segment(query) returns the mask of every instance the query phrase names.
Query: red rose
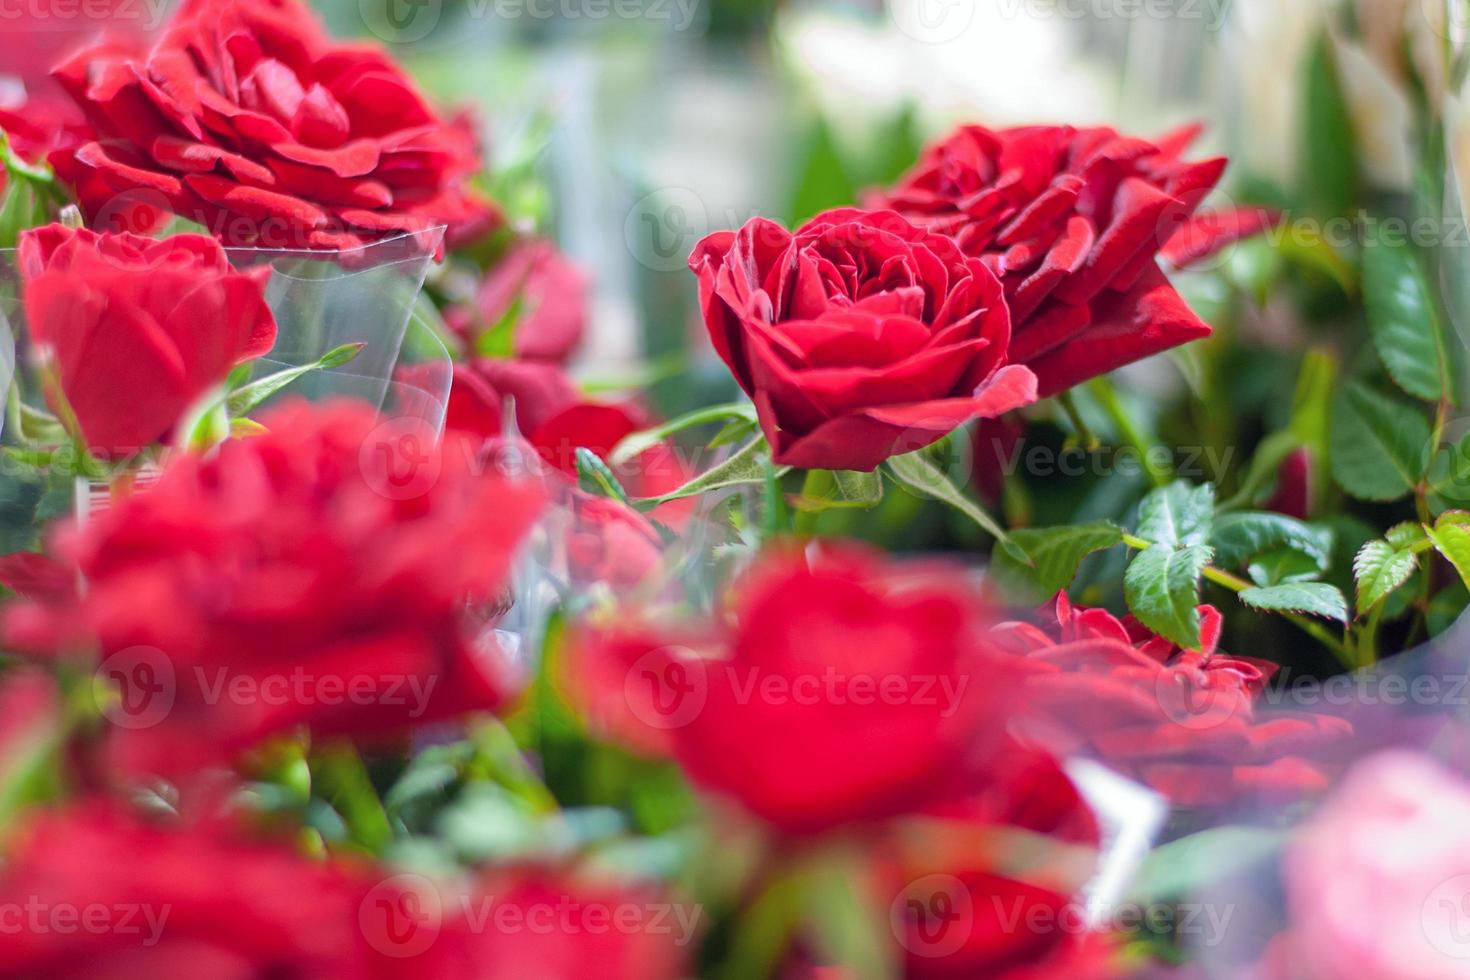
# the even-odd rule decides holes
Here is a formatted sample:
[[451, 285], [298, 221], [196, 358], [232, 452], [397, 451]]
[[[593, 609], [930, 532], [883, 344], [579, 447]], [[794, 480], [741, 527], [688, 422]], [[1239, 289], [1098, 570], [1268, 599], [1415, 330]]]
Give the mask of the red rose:
[[132, 770], [164, 771], [222, 758], [270, 733], [306, 723], [319, 732], [374, 736], [473, 710], [493, 709], [513, 693], [521, 677], [513, 662], [483, 637], [487, 609], [499, 598], [517, 547], [540, 509], [541, 493], [531, 487], [476, 473], [462, 454], [433, 452], [431, 443], [353, 402], [317, 407], [292, 402], [263, 417], [268, 434], [227, 442], [210, 458], [178, 457], [155, 484], [61, 534], [56, 549], [87, 582], [80, 600], [22, 604], [8, 610], [6, 629], [13, 646], [38, 653], [67, 655], [94, 646], [103, 660], [98, 674], [119, 683], [121, 702], [112, 708], [119, 764]]
[[768, 220], [754, 219], [739, 231], [711, 234], [696, 247], [689, 261], [699, 280], [703, 316], [714, 348], [755, 403], [763, 431], [778, 463], [800, 467], [871, 471], [890, 456], [922, 449], [973, 417], [992, 417], [1035, 400], [1034, 379], [1026, 368], [1006, 366], [1011, 327], [1000, 284], [980, 261], [965, 257], [948, 237], [923, 231], [893, 213], [842, 209], [821, 214], [793, 233]]
[[[448, 428], [484, 439], [502, 435], [506, 399], [514, 400], [516, 428], [550, 466], [574, 480], [577, 474], [576, 451], [584, 447], [605, 460], [625, 437], [654, 425], [656, 421], [634, 402], [608, 403], [588, 401], [560, 368], [543, 362], [482, 358], [470, 364], [455, 364], [446, 422]], [[692, 474], [671, 445], [658, 444], [613, 470], [631, 497], [651, 497], [669, 492], [686, 483]], [[671, 513], [677, 519], [688, 507], [661, 512], [661, 518]]]
[[1040, 397], [1056, 394], [1082, 381], [1209, 334], [1211, 329], [1191, 311], [1161, 271], [1156, 257], [1178, 232], [1183, 234], [1172, 253], [1180, 260], [1201, 258], [1228, 241], [1258, 230], [1265, 219], [1219, 220], [1206, 227], [1191, 224], [1191, 216], [1222, 175], [1227, 161], [1221, 157], [1191, 164], [1181, 158], [1196, 131], [1185, 130], [1154, 144], [1105, 129], [1041, 126], [997, 131], [966, 125], [926, 150], [916, 167], [892, 190], [874, 197], [873, 206], [892, 208], [932, 232], [952, 236], [967, 255], [982, 258], [1003, 282], [1012, 317], [1011, 361], [1034, 369]]
[[56, 69], [56, 77], [89, 116], [100, 138], [52, 161], [65, 179], [77, 186], [84, 211], [93, 218], [106, 213], [112, 197], [94, 192], [94, 175], [115, 195], [155, 198], [176, 213], [202, 224], [229, 245], [348, 250], [380, 238], [448, 224], [451, 242], [469, 239], [489, 228], [492, 216], [488, 205], [472, 197], [466, 179], [480, 168], [474, 138], [466, 122], [441, 119], [398, 65], [376, 47], [333, 43], [305, 3], [294, 0], [188, 0], [147, 55], [136, 55], [131, 45], [109, 41], [80, 51]]
[[1120, 621], [1102, 609], [1074, 609], [1063, 593], [1039, 624], [1009, 623], [996, 627], [995, 639], [1023, 658], [1032, 675], [1027, 682], [1027, 715], [1020, 726], [1026, 736], [1057, 752], [1088, 751], [1109, 766], [1156, 789], [1179, 806], [1216, 806], [1250, 793], [1289, 798], [1326, 789], [1327, 776], [1309, 757], [1311, 751], [1351, 731], [1346, 722], [1332, 717], [1281, 712], [1258, 717], [1254, 702], [1277, 667], [1272, 663], [1215, 653], [1223, 620], [1212, 606], [1200, 606], [1202, 646], [1198, 651], [1183, 650], [1130, 620]]
[[122, 978], [239, 980], [278, 977], [294, 980], [477, 980], [484, 977], [533, 976], [559, 980], [590, 976], [669, 980], [686, 975], [680, 943], [699, 925], [697, 905], [684, 912], [656, 891], [593, 881], [561, 870], [526, 869], [489, 876], [469, 890], [414, 874], [375, 873], [360, 863], [310, 861], [279, 847], [244, 840], [229, 828], [212, 824], [156, 829], [96, 803], [35, 818], [10, 842], [9, 859], [0, 877], [0, 903], [7, 911], [7, 942], [0, 945], [0, 978]]
[[731, 589], [731, 609], [705, 626], [693, 629], [665, 628], [635, 621], [584, 634], [581, 655], [603, 663], [595, 673], [613, 685], [611, 692], [592, 692], [601, 709], [620, 696], [626, 705], [624, 718], [609, 718], [612, 728], [638, 721], [654, 733], [644, 741], [655, 748], [662, 739], [698, 785], [733, 799], [785, 832], [804, 833], [915, 810], [950, 789], [972, 763], [988, 759], [1000, 736], [998, 709], [1008, 687], [1004, 661], [990, 654], [986, 609], [950, 569], [900, 569], [867, 552], [843, 551], [807, 560], [795, 552], [770, 555]]
[[632, 588], [646, 582], [661, 565], [664, 546], [656, 528], [638, 511], [618, 501], [573, 490], [570, 495], [571, 524], [567, 538], [568, 571], [573, 584], [584, 586], [601, 582], [619, 589]]
[[[878, 840], [878, 896], [885, 904], [904, 955], [904, 977], [913, 979], [986, 977], [1002, 980], [1095, 980], [1122, 975], [1114, 963], [1115, 949], [1087, 920], [1082, 888], [1094, 874], [1100, 833], [1095, 817], [1070, 779], [1049, 756], [1012, 745], [996, 757], [987, 784], [975, 793], [926, 810], [917, 826], [901, 824]], [[1026, 831], [1031, 855], [1020, 872], [1006, 868], [993, 841], [1001, 834]]]
[[515, 322], [512, 353], [522, 359], [565, 363], [582, 340], [585, 326], [588, 283], [585, 273], [558, 251], [553, 243], [543, 240], [526, 240], [513, 245], [496, 263], [479, 286], [472, 309], [451, 309], [445, 319], [474, 346], [479, 337], [514, 312]]
[[218, 242], [202, 235], [181, 235], [158, 241], [125, 234], [103, 234], [52, 225], [21, 234], [18, 255], [27, 323], [31, 337], [54, 357], [55, 378], [89, 448], [110, 457], [137, 451], [162, 439], [193, 401], [224, 379], [235, 365], [268, 352], [276, 340], [276, 324], [262, 294], [269, 267], [243, 272], [233, 269]]

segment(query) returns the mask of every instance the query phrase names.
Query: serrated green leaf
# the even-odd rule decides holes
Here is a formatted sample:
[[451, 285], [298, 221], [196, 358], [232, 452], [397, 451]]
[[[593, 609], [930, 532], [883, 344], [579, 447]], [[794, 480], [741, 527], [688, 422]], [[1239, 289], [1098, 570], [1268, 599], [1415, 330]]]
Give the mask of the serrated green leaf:
[[1363, 300], [1372, 337], [1379, 356], [1394, 381], [1407, 393], [1437, 404], [1442, 398], [1454, 402], [1456, 392], [1455, 366], [1434, 299], [1414, 249], [1408, 245], [1388, 246], [1370, 235], [1363, 252]]
[[1214, 486], [1206, 484], [1196, 487], [1185, 481], [1176, 482], [1151, 492], [1140, 502], [1138, 535], [1156, 544], [1174, 547], [1204, 544], [1209, 540], [1213, 523], [1215, 505]]
[[1240, 600], [1252, 608], [1265, 611], [1305, 613], [1345, 623], [1350, 619], [1347, 600], [1337, 588], [1329, 584], [1312, 582], [1298, 582], [1246, 589], [1239, 593]]
[[1425, 529], [1435, 547], [1455, 568], [1466, 585], [1470, 588], [1470, 527], [1459, 523], [1441, 521], [1436, 527]]
[[1121, 528], [1110, 522], [1103, 522], [1038, 529], [1020, 529], [1010, 532], [1011, 542], [1031, 561], [1028, 566], [1011, 553], [1003, 549], [998, 549], [991, 567], [1002, 589], [1017, 602], [1032, 603], [1043, 601], [1068, 588], [1074, 580], [1081, 561], [1090, 554], [1116, 546], [1123, 541]]
[[1420, 410], [1377, 392], [1358, 382], [1341, 389], [1335, 402], [1331, 439], [1332, 471], [1338, 483], [1350, 494], [1364, 500], [1386, 502], [1402, 498], [1416, 487], [1429, 465], [1431, 434], [1429, 421]]
[[1408, 549], [1425, 539], [1426, 535], [1424, 526], [1416, 521], [1407, 521], [1393, 526], [1385, 533], [1384, 538], [1388, 543], [1401, 550]]
[[1357, 584], [1357, 612], [1363, 615], [1408, 581], [1418, 567], [1418, 556], [1411, 550], [1397, 548], [1387, 541], [1377, 540], [1366, 543], [1356, 557], [1354, 563], [1354, 573]]
[[886, 464], [890, 472], [899, 483], [921, 495], [935, 498], [955, 508], [1004, 544], [1009, 543], [1008, 535], [995, 520], [953, 483], [945, 472], [920, 451], [890, 458]]
[[1317, 215], [1325, 218], [1346, 215], [1360, 200], [1358, 189], [1357, 143], [1330, 34], [1324, 30], [1319, 36], [1303, 66], [1306, 73], [1305, 83], [1299, 90], [1289, 84], [1283, 97], [1292, 98], [1291, 92], [1300, 91], [1305, 102], [1302, 125], [1299, 130], [1302, 141], [1301, 153], [1303, 182], [1301, 193]]
[[[665, 502], [685, 498], [734, 486], [766, 482], [766, 471], [761, 459], [769, 454], [765, 438], [757, 438], [719, 464], [692, 479], [677, 489], [661, 496], [636, 500], [636, 506], [641, 510], [650, 510]], [[778, 467], [775, 474], [779, 477], [789, 471], [790, 467]]]
[[584, 447], [577, 447], [575, 454], [579, 488], [585, 492], [627, 504], [630, 500], [626, 491], [608, 466], [594, 452]]
[[1240, 512], [1222, 515], [1217, 519], [1210, 540], [1216, 551], [1218, 563], [1225, 568], [1240, 568], [1261, 555], [1285, 549], [1297, 551], [1313, 560], [1322, 574], [1330, 567], [1333, 543], [1331, 528], [1317, 527], [1284, 515], [1267, 512]]
[[1130, 609], [1140, 622], [1151, 630], [1189, 649], [1198, 649], [1200, 642], [1200, 618], [1198, 613], [1200, 578], [1212, 555], [1210, 547], [1196, 544], [1177, 549], [1156, 544], [1136, 556], [1125, 573], [1125, 595]]

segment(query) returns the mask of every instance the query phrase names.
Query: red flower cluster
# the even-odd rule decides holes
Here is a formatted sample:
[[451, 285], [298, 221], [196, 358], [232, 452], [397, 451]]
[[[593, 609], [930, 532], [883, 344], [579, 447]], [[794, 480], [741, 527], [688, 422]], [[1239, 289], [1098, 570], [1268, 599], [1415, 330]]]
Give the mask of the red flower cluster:
[[733, 587], [728, 613], [701, 630], [666, 628], [636, 620], [585, 634], [574, 657], [599, 688], [585, 691], [591, 708], [616, 730], [632, 730], [640, 744], [667, 747], [699, 784], [729, 797], [780, 829], [797, 834], [911, 811], [950, 793], [990, 760], [1002, 737], [998, 709], [1010, 692], [1007, 662], [993, 650], [986, 610], [950, 570], [903, 570], [863, 551], [843, 550], [812, 558], [780, 552], [766, 558]]
[[526, 869], [489, 878], [458, 895], [417, 874], [383, 877], [358, 864], [311, 862], [277, 847], [244, 841], [226, 828], [199, 826], [167, 830], [142, 825], [106, 807], [86, 805], [36, 820], [14, 842], [0, 880], [0, 899], [7, 911], [7, 942], [0, 947], [0, 978], [138, 977], [171, 980], [289, 977], [295, 980], [455, 980], [518, 975], [574, 980], [596, 973], [617, 980], [669, 980], [684, 975], [683, 935], [672, 917], [655, 914], [668, 900], [655, 891], [582, 881], [561, 869]]
[[500, 704], [516, 689], [518, 673], [483, 632], [484, 616], [466, 602], [497, 602], [517, 546], [539, 511], [542, 495], [531, 487], [475, 474], [463, 457], [419, 446], [365, 406], [344, 402], [319, 409], [293, 403], [263, 417], [270, 434], [225, 443], [210, 459], [180, 458], [166, 469], [156, 485], [65, 531], [55, 547], [88, 583], [81, 598], [23, 603], [9, 610], [6, 632], [13, 647], [63, 656], [96, 646], [103, 660], [99, 673], [121, 684], [115, 741], [119, 764], [132, 770], [167, 771], [219, 757], [270, 733], [303, 723], [322, 733], [373, 735]]
[[99, 138], [53, 159], [59, 173], [78, 190], [83, 208], [91, 219], [105, 218], [119, 203], [146, 199], [205, 226], [228, 245], [348, 250], [384, 237], [448, 224], [451, 242], [468, 240], [489, 229], [495, 219], [489, 206], [471, 195], [466, 180], [480, 167], [473, 135], [464, 120], [446, 121], [436, 114], [403, 71], [382, 50], [333, 42], [301, 0], [187, 0], [153, 49], [141, 56], [130, 42], [109, 40], [78, 52], [56, 69], [56, 77], [87, 114]]
[[127, 234], [103, 234], [52, 225], [22, 233], [18, 254], [27, 324], [32, 339], [50, 352], [57, 390], [49, 393], [53, 400], [65, 399], [87, 445], [97, 455], [118, 456], [136, 452], [164, 438], [193, 401], [224, 379], [234, 365], [267, 353], [276, 341], [276, 324], [262, 294], [269, 267], [243, 272], [233, 269], [217, 240], [199, 235], [181, 235], [158, 241]]
[[1216, 653], [1222, 621], [1216, 609], [1201, 605], [1201, 649], [1185, 651], [1129, 619], [1121, 621], [1102, 609], [1074, 609], [1063, 592], [1043, 615], [1043, 624], [1012, 622], [995, 628], [994, 640], [1022, 658], [1030, 674], [1026, 687], [1027, 710], [1020, 724], [1022, 736], [1061, 754], [1084, 750], [1126, 775], [1146, 783], [1180, 806], [1217, 806], [1251, 795], [1289, 798], [1324, 790], [1328, 776], [1308, 758], [1311, 751], [1351, 732], [1347, 721], [1329, 716], [1281, 713], [1259, 718], [1254, 704], [1277, 665]]
[[792, 233], [765, 219], [754, 219], [737, 232], [717, 232], [700, 242], [689, 261], [698, 278], [703, 315], [714, 347], [754, 403], [776, 462], [799, 467], [871, 471], [890, 456], [924, 448], [972, 417], [992, 417], [1035, 400], [1035, 381], [1028, 369], [1005, 366], [1012, 327], [1000, 284], [982, 262], [965, 257], [949, 237], [924, 231], [893, 213], [841, 209], [818, 216]]
[[1040, 397], [1056, 394], [1077, 383], [1211, 333], [1164, 277], [1156, 257], [1174, 240], [1171, 254], [1183, 261], [1203, 258], [1230, 241], [1253, 234], [1274, 219], [1260, 211], [1192, 221], [1193, 213], [1225, 172], [1225, 158], [1188, 162], [1182, 156], [1198, 130], [1186, 129], [1153, 143], [1105, 129], [1040, 126], [997, 131], [966, 125], [928, 149], [914, 169], [891, 190], [874, 196], [871, 206], [891, 208], [927, 230], [952, 237], [965, 254], [979, 258], [1003, 281], [1013, 323], [1010, 360], [1035, 371]]

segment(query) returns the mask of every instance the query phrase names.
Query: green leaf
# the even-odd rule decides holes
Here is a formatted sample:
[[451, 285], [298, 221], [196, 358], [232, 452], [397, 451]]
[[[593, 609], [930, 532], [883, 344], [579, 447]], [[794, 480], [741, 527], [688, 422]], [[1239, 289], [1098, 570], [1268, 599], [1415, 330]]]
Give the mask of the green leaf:
[[1302, 92], [1305, 102], [1301, 132], [1303, 141], [1301, 154], [1302, 196], [1320, 217], [1334, 217], [1348, 214], [1360, 199], [1358, 187], [1357, 143], [1330, 35], [1324, 30], [1319, 36], [1305, 67], [1307, 74], [1304, 87], [1285, 86], [1282, 98], [1291, 98], [1294, 91]]
[[873, 506], [880, 502], [883, 496], [882, 476], [876, 471], [866, 473], [854, 471], [833, 471], [834, 481], [844, 500], [868, 506]]
[[350, 363], [366, 345], [365, 343], [347, 343], [334, 348], [312, 363], [285, 369], [238, 388], [228, 394], [225, 405], [228, 415], [233, 418], [247, 414], [266, 400], [296, 380], [314, 371], [335, 369]]
[[1331, 434], [1331, 460], [1333, 474], [1340, 486], [1350, 494], [1364, 500], [1385, 502], [1402, 498], [1416, 487], [1428, 468], [1432, 435], [1429, 422], [1420, 410], [1355, 382], [1342, 389], [1334, 403], [1334, 416]]
[[733, 420], [751, 423], [755, 421], [755, 409], [749, 402], [737, 402], [698, 409], [656, 427], [632, 433], [625, 437], [614, 448], [608, 459], [613, 466], [622, 466], [650, 449], [663, 443], [672, 436], [687, 429], [718, 421]]
[[[765, 439], [758, 437], [724, 461], [692, 479], [677, 489], [661, 496], [636, 500], [636, 506], [641, 510], [650, 510], [667, 501], [689, 497], [734, 486], [766, 482], [766, 471], [762, 461], [768, 454]], [[775, 473], [778, 477], [790, 471], [790, 467], [779, 467]]]
[[1354, 573], [1357, 583], [1357, 608], [1359, 615], [1365, 614], [1381, 601], [1408, 581], [1418, 567], [1418, 558], [1414, 551], [1398, 548], [1387, 541], [1376, 540], [1366, 543], [1356, 557], [1354, 563]]
[[1454, 581], [1438, 592], [1431, 600], [1426, 613], [1426, 626], [1431, 637], [1438, 637], [1447, 632], [1464, 614], [1467, 607], [1470, 603], [1470, 592], [1462, 582]]
[[617, 478], [609, 468], [594, 452], [584, 447], [577, 447], [575, 454], [579, 488], [587, 493], [619, 501], [626, 504], [630, 503], [629, 496]]
[[1164, 545], [1156, 544], [1137, 555], [1125, 573], [1125, 594], [1129, 608], [1141, 623], [1153, 631], [1188, 649], [1197, 649], [1200, 643], [1199, 590], [1200, 578], [1212, 555], [1211, 548], [1194, 543], [1177, 550]]
[[392, 840], [392, 829], [366, 768], [356, 749], [342, 742], [315, 753], [311, 762], [313, 792], [336, 810], [345, 823], [353, 841], [372, 854], [380, 853]]
[[1428, 481], [1428, 501], [1433, 512], [1438, 513], [1451, 508], [1470, 506], [1470, 435], [1456, 445], [1440, 447], [1431, 466]]
[[1246, 589], [1239, 593], [1240, 600], [1252, 608], [1265, 611], [1305, 613], [1344, 623], [1350, 619], [1347, 600], [1337, 588], [1329, 584], [1312, 582], [1298, 582]]
[[1029, 565], [1022, 562], [1010, 551], [999, 549], [993, 560], [993, 572], [1004, 591], [1018, 602], [1031, 603], [1044, 601], [1071, 586], [1082, 560], [1089, 555], [1123, 543], [1122, 529], [1110, 522], [1100, 522], [1040, 529], [1020, 529], [1010, 532], [1011, 543], [1031, 561]]
[[1381, 360], [1396, 383], [1410, 394], [1431, 402], [1456, 399], [1455, 367], [1435, 302], [1413, 247], [1393, 247], [1369, 237], [1363, 252], [1363, 300], [1371, 333]]
[[1247, 572], [1251, 580], [1262, 587], [1301, 582], [1312, 582], [1322, 577], [1323, 571], [1316, 559], [1296, 550], [1284, 548], [1274, 551], [1266, 552], [1253, 558], [1247, 566]]
[[1130, 898], [1145, 904], [1164, 903], [1186, 899], [1237, 872], [1240, 868], [1266, 859], [1276, 852], [1286, 840], [1285, 830], [1245, 826], [1225, 826], [1204, 831], [1160, 845], [1148, 855], [1130, 891]]
[[1211, 539], [1220, 567], [1233, 569], [1243, 567], [1259, 556], [1284, 549], [1299, 552], [1314, 561], [1322, 574], [1330, 567], [1334, 535], [1330, 529], [1312, 526], [1288, 516], [1267, 512], [1240, 512], [1220, 516], [1215, 524]]
[[1409, 549], [1426, 539], [1426, 528], [1421, 524], [1415, 521], [1406, 521], [1389, 528], [1383, 538], [1397, 549]]
[[1150, 493], [1141, 501], [1137, 535], [1159, 545], [1172, 546], [1201, 545], [1209, 540], [1214, 516], [1215, 500], [1213, 485], [1208, 484], [1196, 487], [1185, 481], [1177, 481]]
[[890, 472], [898, 482], [920, 496], [932, 497], [954, 507], [1003, 544], [1009, 544], [1008, 534], [995, 520], [953, 483], [945, 472], [931, 461], [923, 451], [890, 457], [886, 464]]
[[824, 116], [819, 113], [809, 127], [795, 192], [788, 213], [792, 227], [828, 209], [848, 205], [858, 197], [858, 191], [850, 176], [831, 128]]
[[1441, 520], [1435, 527], [1425, 529], [1435, 548], [1455, 567], [1465, 585], [1470, 588], [1470, 527], [1463, 524]]

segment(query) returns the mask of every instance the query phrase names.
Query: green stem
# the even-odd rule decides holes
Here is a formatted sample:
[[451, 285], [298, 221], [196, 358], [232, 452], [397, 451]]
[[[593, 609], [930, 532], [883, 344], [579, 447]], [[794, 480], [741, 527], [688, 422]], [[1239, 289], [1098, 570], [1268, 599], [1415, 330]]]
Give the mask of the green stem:
[[[801, 495], [804, 501], [825, 500], [830, 498], [835, 487], [835, 479], [830, 471], [822, 469], [807, 470], [803, 484]], [[798, 509], [795, 517], [794, 530], [798, 536], [814, 536], [821, 511], [803, 507]]]
[[1148, 442], [1127, 412], [1110, 380], [1106, 376], [1093, 379], [1090, 383], [1090, 389], [1117, 429], [1122, 440], [1136, 452], [1151, 482], [1158, 487], [1166, 486], [1173, 478], [1172, 468], [1154, 459], [1153, 451], [1156, 447]]
[[1058, 401], [1076, 431], [1082, 446], [1090, 451], [1100, 446], [1100, 441], [1084, 420], [1077, 405], [1073, 391], [1069, 390], [1058, 396]]

